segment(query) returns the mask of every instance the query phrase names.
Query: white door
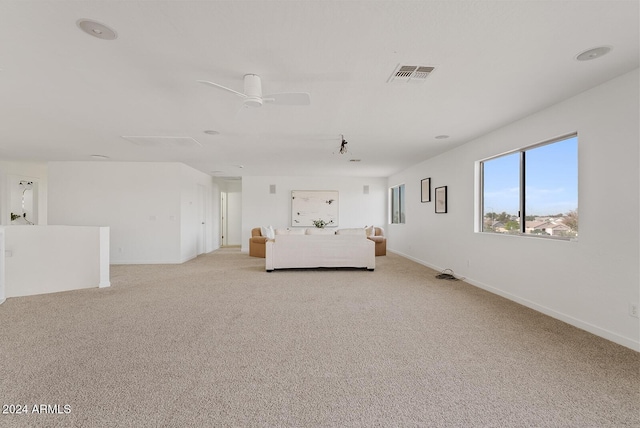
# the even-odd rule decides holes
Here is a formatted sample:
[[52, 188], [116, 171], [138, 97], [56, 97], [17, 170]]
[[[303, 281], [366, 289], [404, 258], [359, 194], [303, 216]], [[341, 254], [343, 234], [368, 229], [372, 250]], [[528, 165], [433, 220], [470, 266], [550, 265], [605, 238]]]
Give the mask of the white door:
[[206, 207], [205, 186], [201, 184], [197, 184], [197, 199], [198, 203], [197, 210], [198, 231], [197, 242], [197, 253], [198, 255], [202, 254], [206, 252], [206, 232], [207, 228], [206, 219]]
[[221, 215], [220, 224], [220, 246], [223, 247], [227, 245], [227, 220], [226, 222], [227, 214], [227, 192], [221, 192], [221, 198], [220, 211]]

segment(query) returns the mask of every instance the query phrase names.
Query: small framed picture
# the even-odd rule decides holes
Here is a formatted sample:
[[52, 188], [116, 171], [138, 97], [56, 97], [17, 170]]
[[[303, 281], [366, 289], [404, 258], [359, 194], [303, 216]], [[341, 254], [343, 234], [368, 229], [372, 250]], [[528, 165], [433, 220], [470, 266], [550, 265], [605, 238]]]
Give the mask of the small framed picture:
[[426, 178], [421, 180], [421, 202], [423, 203], [432, 201], [431, 200], [431, 189], [430, 178]]
[[447, 213], [447, 186], [444, 186], [435, 188], [435, 213]]

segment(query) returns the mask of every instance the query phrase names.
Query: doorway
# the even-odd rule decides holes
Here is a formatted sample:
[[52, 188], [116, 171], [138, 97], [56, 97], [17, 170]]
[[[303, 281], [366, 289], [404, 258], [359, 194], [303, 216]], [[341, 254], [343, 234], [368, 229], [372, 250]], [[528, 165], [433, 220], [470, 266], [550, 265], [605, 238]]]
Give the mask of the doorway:
[[205, 254], [207, 247], [207, 225], [206, 221], [207, 217], [206, 194], [206, 190], [204, 185], [198, 183], [197, 188], [197, 255]]
[[221, 192], [220, 195], [221, 198], [220, 203], [220, 212], [221, 216], [220, 221], [220, 247], [227, 246], [227, 231], [228, 227], [227, 222], [227, 199], [228, 197], [227, 192]]

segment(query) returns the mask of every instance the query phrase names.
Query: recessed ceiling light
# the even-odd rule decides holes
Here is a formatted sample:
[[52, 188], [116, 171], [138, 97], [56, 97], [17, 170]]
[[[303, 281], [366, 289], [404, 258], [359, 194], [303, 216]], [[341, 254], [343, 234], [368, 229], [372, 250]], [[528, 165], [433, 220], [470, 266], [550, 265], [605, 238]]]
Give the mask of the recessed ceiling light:
[[579, 61], [586, 61], [595, 59], [605, 55], [611, 51], [613, 47], [607, 46], [601, 46], [599, 47], [592, 48], [578, 54], [575, 59]]
[[79, 19], [76, 23], [79, 28], [86, 33], [92, 36], [105, 40], [113, 40], [117, 38], [117, 33], [113, 30], [105, 25], [95, 21], [87, 19]]
[[205, 130], [204, 133], [210, 135], [219, 135], [220, 133], [220, 132], [213, 130]]
[[236, 165], [236, 167], [241, 169], [245, 167], [244, 166], [240, 164], [238, 165]]
[[445, 139], [449, 138], [449, 135], [439, 135], [434, 137], [436, 138], [434, 139]]
[[105, 160], [110, 159], [109, 156], [96, 154], [94, 154], [90, 156], [90, 157], [97, 160]]
[[353, 162], [361, 162], [361, 159], [351, 159], [348, 161]]

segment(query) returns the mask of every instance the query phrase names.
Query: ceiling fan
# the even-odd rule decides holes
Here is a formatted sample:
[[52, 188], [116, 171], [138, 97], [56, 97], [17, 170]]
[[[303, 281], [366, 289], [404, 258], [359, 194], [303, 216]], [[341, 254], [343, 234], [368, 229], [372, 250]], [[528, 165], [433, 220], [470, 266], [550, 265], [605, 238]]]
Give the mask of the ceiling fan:
[[239, 92], [213, 82], [202, 80], [198, 80], [198, 82], [216, 87], [238, 95], [244, 99], [243, 104], [248, 107], [259, 107], [266, 103], [281, 105], [304, 106], [310, 104], [310, 97], [309, 93], [303, 92], [281, 93], [266, 95], [262, 96], [261, 77], [254, 74], [246, 74], [244, 77], [244, 93]]

